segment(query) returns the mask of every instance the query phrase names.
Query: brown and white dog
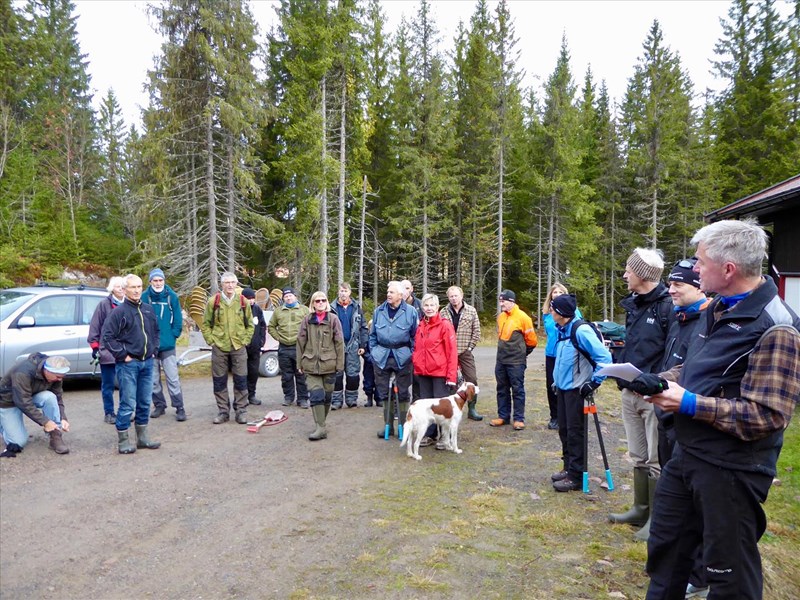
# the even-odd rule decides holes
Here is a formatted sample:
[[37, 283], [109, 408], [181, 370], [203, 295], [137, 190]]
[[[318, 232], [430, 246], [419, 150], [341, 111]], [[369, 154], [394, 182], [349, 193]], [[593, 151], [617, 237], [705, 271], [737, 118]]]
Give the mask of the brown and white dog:
[[457, 454], [462, 453], [457, 444], [458, 430], [462, 417], [464, 405], [473, 399], [479, 392], [478, 386], [469, 382], [464, 382], [453, 395], [441, 398], [418, 399], [408, 409], [406, 422], [403, 428], [403, 436], [400, 446], [407, 445], [407, 455], [418, 460], [422, 458], [419, 453], [420, 443], [429, 425], [435, 421], [440, 429], [440, 441], [444, 442], [446, 449], [450, 450]]

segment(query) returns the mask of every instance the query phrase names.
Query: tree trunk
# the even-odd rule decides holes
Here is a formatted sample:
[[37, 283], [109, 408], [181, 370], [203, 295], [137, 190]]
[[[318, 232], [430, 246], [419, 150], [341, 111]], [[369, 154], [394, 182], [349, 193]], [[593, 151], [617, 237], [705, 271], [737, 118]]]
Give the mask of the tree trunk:
[[504, 234], [504, 167], [504, 146], [501, 139], [500, 147], [499, 164], [499, 184], [498, 207], [498, 261], [497, 284], [497, 297], [495, 301], [499, 311], [499, 296], [503, 288], [503, 256]]
[[345, 194], [346, 136], [346, 84], [347, 78], [343, 76], [342, 81], [341, 116], [340, 133], [339, 179], [338, 210], [338, 223], [339, 227], [338, 236], [338, 249], [337, 272], [338, 283], [344, 281], [345, 225]]
[[218, 291], [218, 267], [217, 244], [216, 213], [216, 203], [214, 185], [213, 138], [213, 116], [209, 106], [207, 108], [208, 112], [206, 126], [206, 188], [208, 204], [209, 234], [209, 277], [211, 293], [213, 294]]
[[227, 164], [227, 228], [228, 250], [227, 270], [231, 272], [235, 272], [235, 229], [236, 225], [235, 212], [235, 196], [234, 173], [233, 144], [232, 136], [228, 135]]
[[364, 273], [365, 239], [366, 226], [365, 228], [366, 216], [367, 188], [367, 177], [365, 174], [363, 178], [362, 195], [361, 220], [360, 227], [359, 259], [358, 278], [358, 300], [363, 308], [363, 295]]
[[320, 262], [318, 282], [318, 290], [327, 290], [327, 278], [328, 266], [327, 261], [328, 239], [329, 234], [328, 229], [327, 200], [326, 170], [327, 148], [326, 90], [326, 78], [323, 76], [321, 91], [321, 106], [322, 126], [321, 130], [322, 164], [322, 182], [320, 198]]

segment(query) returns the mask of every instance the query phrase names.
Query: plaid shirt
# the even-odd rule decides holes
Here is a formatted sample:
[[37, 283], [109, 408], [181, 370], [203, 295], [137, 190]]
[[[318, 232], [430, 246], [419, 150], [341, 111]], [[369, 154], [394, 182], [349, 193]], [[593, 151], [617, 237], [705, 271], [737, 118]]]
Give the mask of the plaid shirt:
[[[458, 328], [456, 332], [457, 353], [460, 354], [467, 350], [471, 351], [477, 345], [481, 338], [481, 334], [480, 323], [476, 309], [463, 301], [463, 307], [460, 313]], [[440, 314], [441, 318], [453, 323], [452, 315], [450, 309], [452, 305], [449, 304], [440, 310]]]
[[[740, 384], [741, 398], [718, 398], [697, 395], [696, 410], [694, 419], [707, 423], [719, 430], [746, 441], [758, 440], [787, 427], [800, 394], [800, 334], [790, 326], [775, 329], [766, 335], [750, 355], [748, 367]], [[677, 382], [682, 364], [668, 371], [667, 379]]]

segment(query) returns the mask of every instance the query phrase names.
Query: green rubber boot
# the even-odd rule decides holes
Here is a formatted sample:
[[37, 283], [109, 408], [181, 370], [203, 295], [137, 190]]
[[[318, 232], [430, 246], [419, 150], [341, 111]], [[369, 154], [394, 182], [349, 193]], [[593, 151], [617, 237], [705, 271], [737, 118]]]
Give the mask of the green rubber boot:
[[162, 443], [150, 440], [147, 431], [147, 425], [135, 425], [136, 432], [137, 436], [137, 448], [158, 449]]
[[477, 399], [474, 399], [468, 403], [468, 419], [476, 421], [482, 421], [484, 417], [478, 413], [477, 414], [476, 407]]
[[647, 521], [641, 529], [634, 534], [634, 539], [641, 541], [647, 541], [649, 537], [651, 520], [652, 518], [652, 510], [654, 503], [655, 492], [658, 478], [654, 477], [649, 477], [648, 482], [648, 489], [649, 505], [650, 509]]
[[123, 431], [118, 431], [118, 450], [120, 454], [131, 454], [136, 451], [136, 447], [130, 442], [129, 437], [129, 430]]
[[311, 441], [316, 441], [327, 438], [327, 432], [325, 428], [326, 414], [326, 406], [323, 404], [318, 404], [311, 407], [316, 427], [314, 431], [307, 437]]
[[649, 517], [649, 468], [634, 468], [634, 503], [627, 512], [618, 514], [609, 514], [609, 520], [613, 523], [623, 523], [642, 527], [647, 521]]

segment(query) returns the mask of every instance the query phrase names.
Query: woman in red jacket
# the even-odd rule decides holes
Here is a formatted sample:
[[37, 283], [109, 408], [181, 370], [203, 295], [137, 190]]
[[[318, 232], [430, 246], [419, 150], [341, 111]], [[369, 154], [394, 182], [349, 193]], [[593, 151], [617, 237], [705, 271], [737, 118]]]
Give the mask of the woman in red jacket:
[[[425, 294], [421, 300], [423, 317], [417, 329], [412, 357], [415, 383], [419, 384], [419, 398], [435, 398], [449, 396], [455, 388], [457, 376], [457, 350], [455, 332], [451, 323], [439, 316], [439, 298], [432, 294]], [[431, 445], [437, 436], [437, 427], [434, 423], [428, 429], [420, 445], [425, 446]]]

